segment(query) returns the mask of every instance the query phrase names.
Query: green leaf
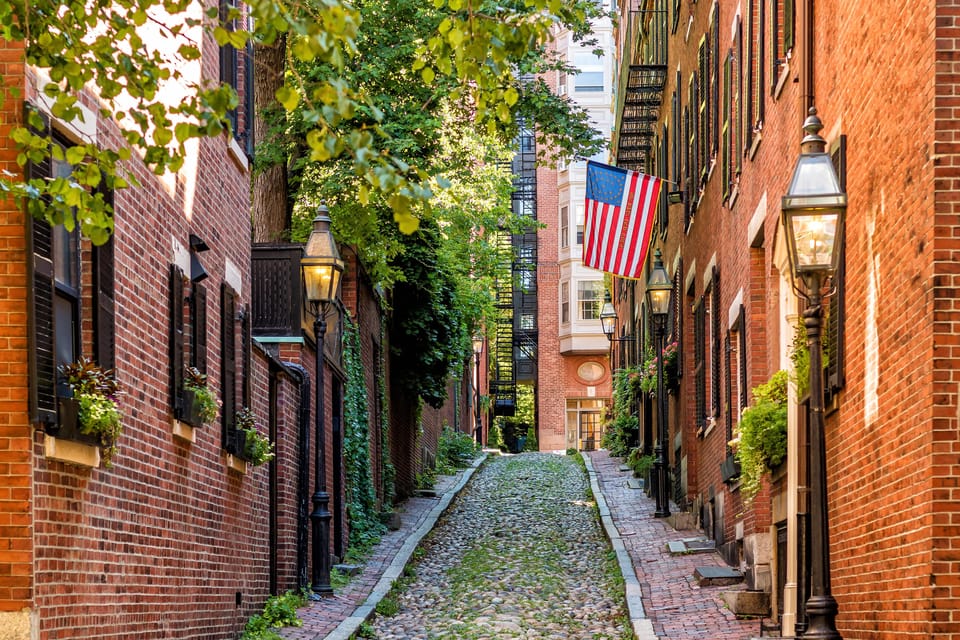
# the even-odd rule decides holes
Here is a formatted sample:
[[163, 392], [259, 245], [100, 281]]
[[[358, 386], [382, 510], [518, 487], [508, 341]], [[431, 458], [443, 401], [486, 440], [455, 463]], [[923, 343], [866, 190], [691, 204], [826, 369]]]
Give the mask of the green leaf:
[[283, 106], [286, 111], [292, 111], [296, 108], [300, 101], [300, 95], [296, 88], [285, 85], [276, 90], [275, 96], [278, 102]]
[[427, 85], [432, 85], [435, 79], [435, 73], [432, 68], [427, 67], [422, 70], [421, 75], [423, 82]]

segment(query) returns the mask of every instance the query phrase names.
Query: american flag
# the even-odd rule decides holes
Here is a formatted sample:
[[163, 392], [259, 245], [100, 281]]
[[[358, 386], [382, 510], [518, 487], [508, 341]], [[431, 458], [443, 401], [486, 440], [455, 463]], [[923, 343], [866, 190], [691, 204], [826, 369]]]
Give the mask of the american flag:
[[587, 164], [583, 263], [587, 266], [628, 278], [639, 278], [643, 269], [654, 222], [654, 217], [661, 188], [661, 179], [636, 172], [595, 162], [589, 160]]

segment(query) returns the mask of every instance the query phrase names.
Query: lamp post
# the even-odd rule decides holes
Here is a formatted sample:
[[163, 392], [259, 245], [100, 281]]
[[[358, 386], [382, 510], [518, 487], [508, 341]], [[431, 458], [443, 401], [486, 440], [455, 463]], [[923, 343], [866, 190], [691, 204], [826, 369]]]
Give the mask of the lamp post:
[[480, 399], [481, 399], [480, 386], [481, 367], [480, 366], [484, 343], [484, 339], [483, 335], [478, 333], [474, 335], [472, 339], [473, 351], [475, 355], [476, 369], [476, 392], [475, 415], [475, 439], [478, 445], [482, 445], [482, 429]]
[[654, 516], [659, 518], [670, 516], [668, 491], [667, 432], [665, 416], [663, 353], [666, 322], [670, 307], [672, 282], [663, 265], [660, 250], [655, 251], [654, 265], [647, 282], [646, 289], [647, 303], [653, 319], [657, 358], [657, 437], [654, 449], [655, 460], [654, 464], [656, 480], [655, 495], [656, 510]]
[[[826, 278], [837, 271], [842, 246], [847, 198], [841, 187], [830, 157], [825, 151], [826, 143], [819, 133], [824, 126], [812, 107], [802, 127], [806, 134], [801, 143], [801, 154], [796, 164], [787, 194], [782, 197], [782, 221], [785, 231], [794, 286], [809, 303], [803, 314], [809, 352], [809, 430], [810, 440], [811, 594], [806, 604], [806, 612], [809, 623], [802, 637], [828, 640], [842, 640], [835, 624], [838, 607], [830, 589], [829, 527], [828, 523], [823, 405], [823, 384], [821, 330], [823, 287]], [[796, 286], [796, 278], [802, 282], [803, 289]]]
[[315, 492], [312, 497], [314, 509], [310, 516], [312, 527], [313, 550], [312, 555], [312, 589], [317, 596], [326, 597], [334, 595], [330, 580], [331, 562], [329, 548], [330, 526], [329, 497], [326, 486], [324, 376], [324, 339], [326, 331], [326, 314], [329, 304], [336, 298], [344, 265], [330, 230], [330, 220], [327, 207], [322, 203], [313, 222], [313, 228], [301, 259], [301, 268], [306, 300], [314, 317], [314, 332], [316, 340], [316, 385]]

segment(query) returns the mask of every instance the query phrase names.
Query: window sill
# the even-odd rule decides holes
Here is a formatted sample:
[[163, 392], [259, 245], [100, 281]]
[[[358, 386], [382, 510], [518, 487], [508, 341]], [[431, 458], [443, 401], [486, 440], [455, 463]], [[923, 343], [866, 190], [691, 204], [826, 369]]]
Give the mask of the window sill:
[[780, 69], [780, 75], [775, 89], [773, 95], [774, 100], [778, 100], [786, 83], [790, 73], [789, 59], [783, 63]]
[[185, 441], [192, 443], [196, 443], [195, 428], [189, 424], [180, 420], [173, 419], [171, 429], [173, 436]]
[[228, 469], [244, 475], [248, 473], [248, 462], [227, 452], [225, 462]]
[[228, 146], [228, 152], [236, 165], [243, 171], [249, 171], [249, 161], [244, 151], [234, 137], [226, 133], [229, 139]]
[[101, 457], [99, 447], [70, 440], [59, 438], [46, 434], [44, 434], [44, 454], [45, 458], [88, 468], [96, 468], [100, 466]]

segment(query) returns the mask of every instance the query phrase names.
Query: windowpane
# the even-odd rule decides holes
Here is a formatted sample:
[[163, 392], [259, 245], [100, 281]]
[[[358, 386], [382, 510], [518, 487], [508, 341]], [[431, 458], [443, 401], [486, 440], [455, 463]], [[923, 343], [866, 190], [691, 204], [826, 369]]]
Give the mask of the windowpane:
[[603, 289], [603, 285], [602, 281], [580, 281], [578, 284], [578, 295], [579, 317], [582, 320], [594, 320], [599, 318], [600, 311], [602, 303]]
[[569, 212], [568, 207], [565, 206], [560, 208], [560, 244], [561, 248], [566, 248], [569, 244]]
[[566, 282], [561, 283], [561, 323], [569, 323], [569, 284]]
[[575, 89], [579, 92], [602, 92], [604, 89], [604, 79], [602, 71], [582, 71], [575, 77]]

